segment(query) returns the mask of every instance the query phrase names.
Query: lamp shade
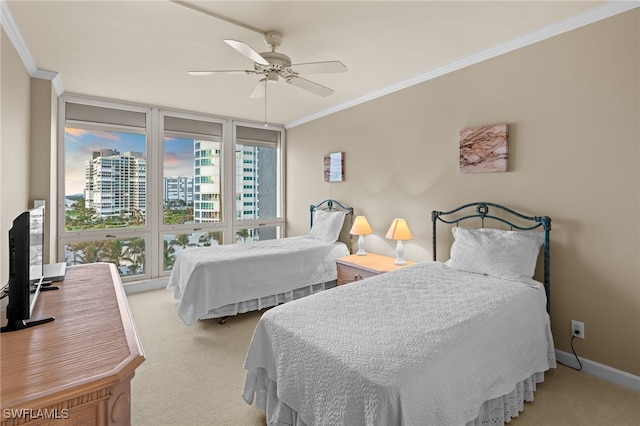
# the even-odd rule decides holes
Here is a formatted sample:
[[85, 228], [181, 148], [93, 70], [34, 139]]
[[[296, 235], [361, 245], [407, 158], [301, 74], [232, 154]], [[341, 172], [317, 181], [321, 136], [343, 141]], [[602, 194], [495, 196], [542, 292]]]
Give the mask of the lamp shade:
[[398, 241], [406, 241], [412, 239], [412, 235], [406, 222], [405, 219], [396, 218], [393, 221], [386, 235], [386, 238]]
[[350, 234], [355, 235], [367, 235], [372, 233], [372, 230], [365, 216], [357, 216], [355, 219], [350, 231]]

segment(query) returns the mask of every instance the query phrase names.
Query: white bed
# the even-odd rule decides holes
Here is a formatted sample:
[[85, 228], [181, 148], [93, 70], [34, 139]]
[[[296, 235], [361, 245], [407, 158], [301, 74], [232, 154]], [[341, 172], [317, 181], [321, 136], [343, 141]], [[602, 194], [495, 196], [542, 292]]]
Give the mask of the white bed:
[[[223, 322], [226, 317], [276, 305], [316, 293], [335, 286], [337, 276], [335, 260], [350, 253], [347, 245], [337, 240], [342, 229], [345, 216], [352, 213], [352, 209], [345, 207], [333, 200], [326, 201], [311, 207], [312, 223], [309, 235], [261, 241], [244, 244], [234, 244], [211, 247], [197, 247], [184, 249], [177, 256], [166, 288], [173, 292], [174, 298], [179, 301], [177, 309], [179, 317], [189, 326], [201, 319], [221, 318]], [[336, 210], [336, 203], [343, 210]]]
[[[545, 285], [531, 279], [542, 239], [545, 243], [545, 258], [548, 262], [548, 219], [544, 234], [488, 230], [454, 231], [455, 239], [451, 259], [446, 262], [423, 262], [305, 298], [267, 311], [258, 323], [245, 360], [246, 378], [243, 399], [264, 409], [269, 425], [432, 425], [503, 424], [522, 411], [524, 401], [531, 401], [537, 384], [544, 380], [544, 371], [555, 367], [554, 348], [547, 311], [548, 271], [545, 267]], [[498, 249], [467, 259], [467, 251], [479, 252], [476, 243], [498, 242]], [[501, 261], [487, 264], [485, 260], [498, 253]], [[488, 203], [472, 203], [481, 205], [485, 219]]]

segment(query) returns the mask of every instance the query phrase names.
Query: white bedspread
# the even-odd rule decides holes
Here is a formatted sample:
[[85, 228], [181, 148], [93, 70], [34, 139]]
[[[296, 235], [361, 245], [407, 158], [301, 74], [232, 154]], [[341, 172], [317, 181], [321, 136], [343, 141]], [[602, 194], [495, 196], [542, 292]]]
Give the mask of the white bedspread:
[[210, 247], [202, 247], [188, 248], [178, 253], [167, 287], [179, 301], [178, 314], [187, 325], [193, 324], [210, 310], [234, 303], [285, 292], [309, 285], [335, 280], [337, 275], [335, 260], [350, 253], [342, 242], [330, 243], [306, 237], [290, 237], [242, 244], [233, 244]]
[[[256, 398], [271, 399], [264, 394], [277, 385], [277, 399], [297, 412], [298, 420], [308, 425], [463, 425], [477, 417], [479, 408], [484, 402], [512, 391], [520, 381], [554, 366], [553, 347], [545, 305], [546, 297], [542, 286], [498, 279], [477, 274], [455, 271], [438, 262], [424, 262], [288, 303], [267, 311], [258, 323], [245, 360], [247, 375], [243, 397], [250, 404]], [[268, 424], [277, 423], [277, 415], [267, 407]]]

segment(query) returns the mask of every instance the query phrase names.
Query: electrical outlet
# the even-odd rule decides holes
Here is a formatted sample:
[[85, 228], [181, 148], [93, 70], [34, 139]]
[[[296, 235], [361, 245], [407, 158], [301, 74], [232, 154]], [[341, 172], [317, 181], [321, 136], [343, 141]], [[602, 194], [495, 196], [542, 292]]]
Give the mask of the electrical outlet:
[[584, 323], [579, 321], [573, 320], [571, 321], [572, 329], [572, 336], [575, 336], [584, 340], [585, 336]]

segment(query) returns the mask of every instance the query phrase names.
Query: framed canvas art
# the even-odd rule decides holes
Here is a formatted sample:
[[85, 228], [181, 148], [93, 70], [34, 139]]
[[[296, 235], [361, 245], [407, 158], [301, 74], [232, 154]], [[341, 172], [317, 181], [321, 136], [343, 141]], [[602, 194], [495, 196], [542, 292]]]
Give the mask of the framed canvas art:
[[460, 173], [482, 173], [507, 172], [508, 150], [508, 128], [507, 124], [498, 124], [494, 125], [482, 126], [465, 129], [460, 132], [460, 142], [459, 167]]
[[325, 154], [324, 159], [324, 180], [327, 182], [338, 182], [344, 180], [344, 152], [335, 152], [333, 153]]

